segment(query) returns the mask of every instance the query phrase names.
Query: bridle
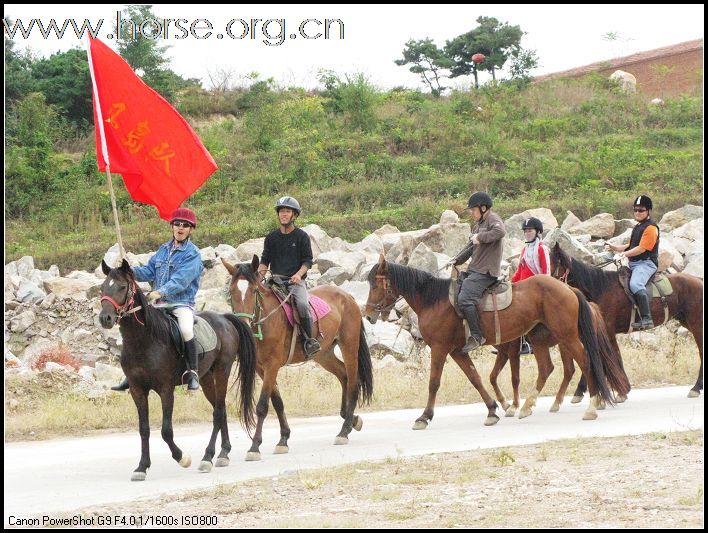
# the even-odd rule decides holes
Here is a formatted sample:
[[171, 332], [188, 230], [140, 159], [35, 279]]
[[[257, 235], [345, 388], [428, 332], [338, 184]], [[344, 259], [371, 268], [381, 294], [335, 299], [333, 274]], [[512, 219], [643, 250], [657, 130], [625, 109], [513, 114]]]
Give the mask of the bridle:
[[560, 274], [561, 262], [560, 260], [555, 260], [555, 267], [552, 276], [557, 279], [564, 283], [568, 284], [568, 277], [570, 273], [570, 267], [567, 267], [562, 275]]
[[[389, 278], [385, 275], [377, 274], [376, 279], [381, 279], [384, 291], [384, 297], [381, 302], [373, 305], [374, 310], [384, 315], [390, 312], [399, 300], [403, 299], [402, 295], [396, 298]], [[391, 300], [390, 302], [386, 303], [387, 298]]]
[[138, 289], [135, 280], [131, 279], [128, 285], [123, 305], [118, 304], [117, 301], [110, 296], [104, 295], [100, 298], [100, 302], [107, 301], [112, 304], [116, 311], [117, 319], [115, 324], [119, 324], [122, 318], [127, 315], [133, 314], [136, 321], [142, 325], [144, 325], [137, 316], [136, 312], [142, 309], [142, 306], [135, 307], [135, 295]]

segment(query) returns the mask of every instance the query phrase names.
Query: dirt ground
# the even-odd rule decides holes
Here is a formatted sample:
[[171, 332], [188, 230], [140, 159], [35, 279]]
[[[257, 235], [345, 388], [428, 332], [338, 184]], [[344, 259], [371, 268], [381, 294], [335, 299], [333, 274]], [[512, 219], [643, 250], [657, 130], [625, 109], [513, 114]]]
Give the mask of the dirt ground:
[[119, 505], [87, 508], [65, 516], [101, 517], [110, 515], [142, 517], [143, 523], [175, 517], [174, 527], [188, 527], [185, 516], [221, 528], [335, 527], [340, 528], [484, 528], [704, 528], [703, 430], [613, 438], [560, 440], [537, 445], [472, 451], [353, 464], [333, 469], [300, 471], [272, 478], [219, 486], [213, 489]]

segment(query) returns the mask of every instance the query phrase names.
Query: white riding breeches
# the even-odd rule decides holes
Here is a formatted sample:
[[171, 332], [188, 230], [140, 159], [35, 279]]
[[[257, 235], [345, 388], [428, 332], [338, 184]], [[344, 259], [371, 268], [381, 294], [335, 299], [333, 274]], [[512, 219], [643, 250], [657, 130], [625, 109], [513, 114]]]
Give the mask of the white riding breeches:
[[172, 309], [171, 313], [177, 318], [180, 330], [184, 341], [186, 342], [193, 339], [194, 335], [194, 311], [189, 307], [183, 306]]

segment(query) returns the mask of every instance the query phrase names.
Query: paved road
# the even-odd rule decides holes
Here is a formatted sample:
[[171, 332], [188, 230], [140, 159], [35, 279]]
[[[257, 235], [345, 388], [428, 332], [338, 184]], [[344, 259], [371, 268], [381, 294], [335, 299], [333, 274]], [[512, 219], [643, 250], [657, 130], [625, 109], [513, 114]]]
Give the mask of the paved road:
[[567, 398], [559, 413], [548, 413], [553, 398], [541, 397], [533, 415], [524, 419], [504, 418], [495, 426], [483, 427], [486, 409], [482, 404], [437, 407], [434, 421], [426, 431], [411, 431], [412, 423], [423, 409], [400, 410], [363, 414], [364, 426], [361, 433], [353, 432], [347, 446], [334, 446], [333, 441], [341, 426], [340, 417], [291, 418], [290, 454], [272, 455], [279, 436], [277, 420], [272, 411], [266, 423], [261, 462], [244, 462], [250, 442], [236, 422], [231, 425], [232, 446], [231, 465], [225, 468], [215, 468], [207, 474], [197, 472], [197, 468], [210, 434], [210, 425], [175, 429], [176, 443], [192, 457], [192, 466], [185, 470], [173, 461], [158, 429], [151, 434], [152, 465], [145, 482], [130, 482], [130, 476], [139, 461], [140, 443], [137, 431], [84, 438], [5, 444], [5, 525], [10, 515], [20, 517], [69, 511], [84, 507], [177, 493], [255, 478], [276, 476], [283, 473], [365, 460], [376, 460], [393, 457], [521, 445], [566, 438], [639, 434], [660, 431], [665, 432], [704, 428], [704, 398], [687, 399], [688, 386], [666, 388], [634, 390], [625, 404], [602, 411], [596, 421], [581, 421], [587, 402], [572, 406]]

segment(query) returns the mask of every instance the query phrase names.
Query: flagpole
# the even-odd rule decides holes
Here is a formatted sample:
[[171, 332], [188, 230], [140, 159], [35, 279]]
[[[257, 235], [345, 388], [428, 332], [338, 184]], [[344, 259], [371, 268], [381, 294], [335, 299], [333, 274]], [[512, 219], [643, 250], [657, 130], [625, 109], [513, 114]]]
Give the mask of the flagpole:
[[108, 181], [114, 220], [116, 228], [121, 259], [125, 259], [126, 255], [123, 245], [121, 232], [116, 204], [112, 178], [110, 171], [110, 164], [106, 141], [100, 101], [98, 95], [98, 93], [91, 54], [91, 44], [89, 35], [87, 50], [89, 67], [92, 81], [92, 86], [96, 108], [97, 122], [96, 126], [99, 130], [101, 142], [101, 148], [103, 157], [106, 164], [106, 173]]

